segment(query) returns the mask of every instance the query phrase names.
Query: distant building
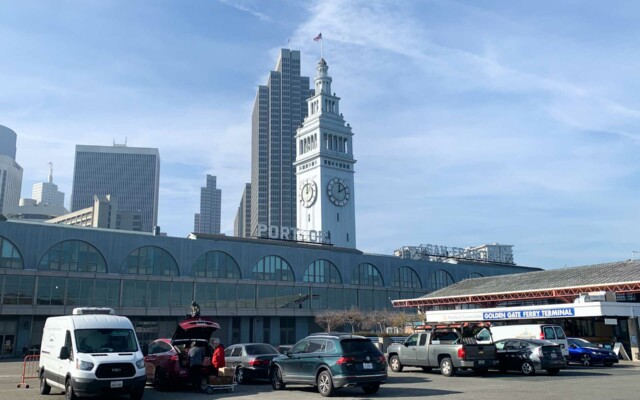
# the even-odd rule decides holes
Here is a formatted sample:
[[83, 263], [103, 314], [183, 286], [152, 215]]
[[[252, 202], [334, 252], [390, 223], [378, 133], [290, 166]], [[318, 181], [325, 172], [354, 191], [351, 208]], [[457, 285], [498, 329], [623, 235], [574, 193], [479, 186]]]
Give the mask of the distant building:
[[37, 204], [46, 204], [57, 207], [64, 207], [64, 200], [65, 194], [58, 190], [58, 186], [53, 183], [53, 164], [49, 163], [49, 173], [48, 182], [41, 182], [37, 183], [32, 186], [32, 199], [36, 200]]
[[76, 211], [45, 221], [47, 223], [77, 226], [134, 231], [142, 231], [142, 216], [140, 212], [126, 211], [119, 210], [119, 199], [115, 196], [108, 195], [104, 196], [94, 196], [93, 206]]
[[138, 148], [115, 144], [111, 146], [99, 146], [77, 145], [72, 189], [71, 210], [73, 212], [94, 206], [94, 196], [105, 196], [109, 194], [118, 198], [118, 208], [120, 213], [128, 212], [139, 213], [141, 217], [141, 230], [145, 232], [152, 232], [157, 223], [160, 167], [160, 158], [158, 150], [154, 148]]
[[208, 174], [206, 178], [206, 186], [201, 188], [200, 205], [200, 213], [194, 215], [194, 232], [198, 233], [215, 234], [219, 234], [221, 230], [221, 189], [216, 188], [216, 176], [210, 175]]
[[251, 203], [251, 183], [246, 183], [236, 215], [234, 222], [234, 236], [239, 237], [251, 237], [251, 211], [250, 207]]
[[300, 75], [300, 52], [286, 49], [281, 49], [275, 70], [270, 72], [267, 85], [258, 87], [252, 118], [251, 215], [250, 233], [254, 232], [259, 224], [292, 227], [296, 227], [296, 179], [293, 164], [296, 156], [295, 139], [296, 130], [307, 114], [306, 100], [314, 93], [309, 88], [309, 78]]
[[68, 210], [62, 206], [57, 206], [46, 203], [39, 203], [34, 199], [28, 199], [24, 198], [19, 200], [19, 204], [15, 206], [7, 206], [3, 213], [7, 219], [12, 219], [38, 221], [44, 221], [67, 214]]
[[0, 213], [4, 213], [5, 206], [17, 206], [21, 195], [21, 191], [23, 172], [23, 168], [15, 161], [16, 153], [16, 146], [17, 136], [14, 131], [4, 126], [0, 125]]

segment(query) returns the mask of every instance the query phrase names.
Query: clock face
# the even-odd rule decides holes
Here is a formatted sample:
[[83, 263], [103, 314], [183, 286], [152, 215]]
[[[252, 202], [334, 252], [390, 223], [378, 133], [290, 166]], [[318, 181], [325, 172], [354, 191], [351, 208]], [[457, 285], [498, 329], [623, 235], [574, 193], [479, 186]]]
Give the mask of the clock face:
[[311, 207], [314, 203], [316, 199], [317, 195], [317, 188], [316, 183], [312, 180], [307, 180], [303, 182], [303, 185], [300, 192], [300, 201], [304, 207]]
[[333, 178], [327, 185], [327, 193], [329, 198], [331, 202], [337, 206], [343, 206], [347, 204], [349, 200], [350, 196], [350, 190], [347, 182], [342, 179], [337, 178]]

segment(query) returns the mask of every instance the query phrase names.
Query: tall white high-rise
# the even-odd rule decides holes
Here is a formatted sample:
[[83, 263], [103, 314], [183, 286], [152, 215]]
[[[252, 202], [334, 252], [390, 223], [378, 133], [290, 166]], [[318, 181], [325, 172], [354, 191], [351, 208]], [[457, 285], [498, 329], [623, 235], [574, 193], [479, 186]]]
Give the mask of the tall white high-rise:
[[16, 153], [16, 148], [17, 136], [14, 131], [4, 126], [0, 125], [0, 214], [5, 207], [9, 207], [18, 206], [20, 201], [23, 172], [23, 168], [15, 161]]
[[216, 176], [210, 175], [206, 175], [206, 186], [201, 188], [200, 205], [200, 213], [194, 215], [194, 233], [215, 234], [219, 234], [221, 230], [221, 190], [216, 187]]
[[36, 200], [37, 204], [46, 204], [57, 207], [64, 207], [64, 200], [65, 194], [58, 190], [58, 186], [53, 183], [53, 164], [49, 162], [49, 171], [48, 182], [41, 182], [33, 184], [32, 189], [32, 199]]
[[297, 155], [295, 162], [298, 198], [297, 215], [297, 229], [319, 231], [330, 235], [331, 243], [337, 246], [352, 248], [356, 248], [355, 212], [354, 165], [356, 161], [353, 156], [352, 133], [350, 125], [346, 123], [339, 111], [339, 98], [332, 94], [331, 87], [332, 78], [328, 74], [328, 66], [323, 58], [318, 63], [315, 81], [315, 95], [308, 99], [308, 115], [296, 133]]
[[119, 210], [126, 212], [139, 212], [141, 216], [141, 231], [146, 232], [153, 232], [157, 223], [159, 192], [160, 158], [158, 149], [129, 147], [125, 145], [114, 144], [113, 146], [76, 145], [76, 152], [72, 190], [71, 207], [72, 212], [93, 206], [95, 196], [105, 196], [109, 194], [117, 197]]

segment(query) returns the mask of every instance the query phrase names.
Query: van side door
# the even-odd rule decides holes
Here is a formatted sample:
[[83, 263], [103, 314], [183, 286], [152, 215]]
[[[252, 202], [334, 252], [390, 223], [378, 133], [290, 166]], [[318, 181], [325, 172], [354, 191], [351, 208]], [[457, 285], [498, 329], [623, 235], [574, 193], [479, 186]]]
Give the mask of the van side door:
[[60, 385], [64, 386], [67, 373], [73, 368], [74, 353], [71, 336], [71, 333], [68, 329], [65, 334], [65, 338], [63, 346], [67, 347], [69, 351], [69, 357], [66, 359], [60, 359], [60, 352], [61, 348], [58, 348], [58, 354], [53, 354], [58, 364], [58, 367], [56, 380]]

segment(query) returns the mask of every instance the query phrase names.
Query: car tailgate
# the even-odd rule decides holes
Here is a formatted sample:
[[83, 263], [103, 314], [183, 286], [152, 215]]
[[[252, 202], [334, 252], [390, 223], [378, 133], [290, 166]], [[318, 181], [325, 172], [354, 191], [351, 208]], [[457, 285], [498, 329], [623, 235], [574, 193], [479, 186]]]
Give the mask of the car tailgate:
[[497, 354], [495, 345], [491, 344], [466, 344], [464, 345], [466, 356], [465, 354], [465, 359], [470, 360], [490, 360], [495, 359]]

